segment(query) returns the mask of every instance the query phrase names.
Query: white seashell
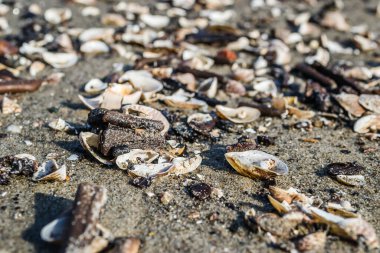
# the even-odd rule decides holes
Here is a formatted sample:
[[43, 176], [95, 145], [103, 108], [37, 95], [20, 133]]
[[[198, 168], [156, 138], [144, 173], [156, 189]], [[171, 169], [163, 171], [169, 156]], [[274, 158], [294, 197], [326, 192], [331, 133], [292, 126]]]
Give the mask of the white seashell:
[[337, 181], [350, 186], [357, 186], [355, 187], [364, 186], [365, 184], [365, 179], [363, 175], [337, 175], [336, 177]]
[[137, 32], [127, 30], [122, 36], [122, 40], [127, 43], [135, 43], [140, 44], [145, 46], [149, 45], [152, 41], [158, 37], [158, 33], [152, 30], [146, 29], [145, 30]]
[[95, 40], [91, 40], [93, 41], [88, 41], [82, 44], [80, 48], [80, 51], [85, 54], [94, 55], [108, 53], [110, 50], [107, 44], [101, 41]]
[[104, 90], [108, 87], [108, 85], [99, 79], [95, 78], [87, 82], [84, 87], [84, 91], [88, 94], [98, 94]]
[[376, 50], [378, 47], [377, 43], [371, 40], [360, 35], [355, 35], [353, 38], [353, 42], [355, 43], [356, 47], [360, 49], [362, 51], [366, 52]]
[[195, 0], [173, 0], [172, 2], [173, 6], [186, 9], [191, 9], [192, 5], [193, 6], [195, 2]]
[[225, 10], [221, 11], [213, 10], [203, 10], [200, 12], [200, 16], [202, 17], [206, 17], [210, 20], [212, 24], [227, 24], [227, 23], [235, 14], [236, 13], [232, 10]]
[[321, 25], [326, 27], [335, 29], [339, 31], [347, 31], [350, 29], [350, 25], [348, 24], [344, 15], [338, 10], [330, 11], [325, 12], [324, 16], [320, 23]]
[[100, 9], [94, 6], [88, 6], [84, 8], [83, 8], [81, 12], [82, 16], [87, 17], [93, 16], [91, 17], [99, 16], [101, 12], [100, 13]]
[[107, 42], [113, 42], [113, 37], [115, 30], [112, 28], [91, 28], [84, 30], [79, 36], [79, 40], [82, 42], [90, 41], [95, 40], [101, 40]]
[[358, 133], [367, 133], [370, 131], [376, 131], [380, 129], [380, 115], [374, 114], [372, 115], [370, 115], [364, 116], [355, 122], [353, 130]]
[[15, 155], [15, 157], [21, 159], [26, 158], [31, 160], [36, 161], [36, 159], [33, 155], [27, 154], [19, 154]]
[[137, 104], [140, 100], [142, 96], [142, 91], [137, 91], [133, 93], [128, 95], [123, 96], [122, 103], [122, 105], [132, 105]]
[[22, 108], [20, 106], [17, 102], [18, 101], [10, 99], [6, 96], [4, 96], [1, 102], [1, 111], [3, 114], [20, 113], [22, 112]]
[[29, 72], [31, 76], [37, 76], [38, 74], [39, 73], [44, 70], [45, 66], [45, 64], [39, 61], [36, 61], [32, 63], [29, 68]]
[[62, 119], [60, 118], [57, 119], [52, 121], [47, 125], [50, 127], [50, 128], [58, 131], [62, 131], [65, 132], [75, 128], [72, 127], [72, 126]]
[[252, 178], [261, 178], [265, 179], [281, 175], [286, 175], [288, 172], [288, 168], [286, 164], [276, 157], [261, 151], [255, 150], [249, 150], [251, 151], [237, 152], [229, 152], [225, 154], [225, 156], [230, 165], [239, 173], [245, 176]]
[[191, 172], [197, 169], [200, 165], [202, 161], [202, 157], [199, 155], [197, 155], [191, 158], [178, 157], [173, 159], [172, 162], [174, 166], [173, 170], [169, 173], [171, 174], [178, 175], [186, 174]]
[[128, 105], [123, 107], [123, 113], [127, 114], [131, 113], [136, 114], [136, 113], [140, 114], [137, 116], [145, 118], [159, 121], [163, 123], [164, 127], [162, 131], [161, 132], [162, 135], [165, 135], [168, 131], [170, 127], [170, 124], [166, 118], [161, 112], [154, 108], [142, 105]]
[[70, 224], [71, 218], [69, 214], [71, 213], [67, 212], [66, 214], [52, 221], [43, 227], [40, 233], [41, 239], [46, 242], [53, 243], [62, 243], [70, 227]]
[[341, 217], [350, 218], [355, 218], [360, 216], [356, 211], [351, 205], [348, 201], [342, 201], [337, 203], [335, 202], [331, 202], [327, 203], [326, 208], [326, 210], [330, 213], [341, 216]]
[[292, 209], [288, 202], [284, 201], [280, 202], [274, 198], [270, 195], [268, 195], [268, 197], [269, 201], [272, 205], [279, 213], [284, 214], [290, 212]]
[[151, 97], [156, 93], [162, 90], [163, 86], [161, 82], [151, 77], [149, 77], [142, 75], [132, 75], [129, 80], [135, 88], [141, 90], [145, 99], [149, 99]]
[[351, 114], [356, 117], [360, 117], [361, 115], [365, 113], [365, 111], [363, 107], [359, 104], [359, 96], [358, 96], [354, 94], [341, 93], [337, 95], [334, 95], [334, 98], [337, 100], [341, 107]]
[[158, 164], [139, 164], [135, 165], [130, 169], [128, 170], [128, 174], [132, 175], [133, 176], [140, 177], [153, 178], [155, 177], [167, 175], [171, 170], [173, 168], [173, 164], [171, 163], [162, 163]]
[[254, 90], [265, 93], [266, 94], [271, 94], [274, 98], [277, 94], [277, 90], [278, 92], [275, 82], [271, 79], [269, 79], [265, 77], [259, 77], [255, 79], [254, 78], [253, 85]]
[[249, 123], [254, 121], [260, 117], [260, 112], [257, 108], [248, 107], [230, 108], [225, 106], [219, 105], [218, 104], [215, 108], [218, 115], [220, 117], [224, 119], [227, 119], [235, 123]]
[[43, 60], [55, 68], [67, 68], [72, 66], [76, 64], [78, 60], [78, 56], [74, 53], [57, 53], [47, 52], [43, 52], [42, 55]]
[[102, 163], [106, 165], [112, 165], [112, 163], [101, 155], [98, 151], [99, 145], [99, 136], [96, 134], [89, 132], [81, 132], [79, 135], [79, 140], [83, 148], [88, 152], [97, 160]]
[[228, 42], [227, 49], [231, 50], [238, 51], [248, 48], [249, 48], [250, 44], [250, 43], [249, 39], [245, 37], [242, 37], [237, 40], [229, 43]]
[[281, 65], [285, 65], [289, 63], [290, 63], [291, 59], [290, 49], [289, 48], [285, 43], [280, 40], [276, 39], [274, 39], [270, 41], [269, 47], [269, 51], [274, 52], [275, 54], [273, 61], [276, 64]]
[[216, 96], [218, 89], [218, 81], [216, 77], [206, 79], [199, 85], [198, 92], [205, 93], [209, 98], [213, 98]]
[[328, 49], [329, 52], [335, 54], [345, 54], [352, 55], [354, 52], [352, 48], [343, 46], [339, 43], [334, 41], [329, 40], [326, 34], [322, 34], [321, 37], [321, 44], [322, 44], [324, 48]]
[[370, 69], [366, 67], [362, 67], [358, 66], [357, 67], [353, 67], [349, 69], [345, 70], [343, 74], [347, 77], [365, 81], [370, 81], [368, 80], [372, 79], [373, 75]]
[[376, 95], [362, 94], [359, 98], [359, 103], [364, 107], [369, 110], [374, 112], [380, 114], [380, 95]]
[[318, 48], [315, 54], [311, 56], [307, 56], [305, 59], [305, 62], [309, 63], [307, 64], [312, 64], [315, 62], [317, 62], [323, 65], [323, 66], [327, 66], [330, 60], [330, 56], [329, 52], [325, 49], [321, 47], [319, 48]]
[[158, 153], [152, 150], [133, 149], [128, 153], [120, 155], [116, 158], [116, 164], [119, 168], [123, 170], [127, 170], [131, 165], [143, 163], [150, 163], [157, 159], [160, 155]]
[[51, 8], [47, 10], [46, 10], [44, 14], [44, 17], [46, 21], [52, 24], [57, 25], [62, 23], [72, 18], [72, 13], [70, 9], [66, 8]]
[[207, 108], [207, 103], [201, 100], [200, 100], [186, 96], [182, 94], [174, 94], [170, 96], [166, 96], [164, 99], [165, 104], [172, 107], [180, 109], [194, 109]]
[[66, 166], [65, 164], [60, 167], [58, 165], [55, 160], [47, 160], [49, 161], [45, 162], [38, 167], [36, 172], [34, 172], [32, 180], [36, 181], [65, 181], [67, 178]]
[[127, 24], [127, 21], [122, 15], [113, 13], [108, 13], [101, 17], [101, 23], [107, 26], [123, 27], [124, 26]]
[[92, 110], [93, 109], [98, 108], [101, 104], [103, 100], [103, 96], [101, 95], [95, 96], [97, 97], [88, 98], [81, 95], [78, 95], [79, 98], [84, 105], [88, 108]]
[[153, 28], [157, 29], [161, 29], [169, 25], [170, 19], [170, 18], [166, 16], [156, 15], [146, 14], [144, 14], [140, 16], [140, 20], [147, 25]]

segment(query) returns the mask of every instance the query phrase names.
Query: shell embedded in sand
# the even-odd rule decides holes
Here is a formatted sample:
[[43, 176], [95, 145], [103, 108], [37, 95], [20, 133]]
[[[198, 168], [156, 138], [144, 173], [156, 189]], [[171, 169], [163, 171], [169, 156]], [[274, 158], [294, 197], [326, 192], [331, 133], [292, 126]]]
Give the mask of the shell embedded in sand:
[[155, 178], [153, 177], [163, 176], [169, 174], [169, 173], [173, 167], [173, 164], [171, 163], [148, 164], [147, 164], [146, 163], [142, 164], [138, 164], [134, 165], [131, 169], [128, 170], [128, 174], [129, 174], [136, 177]]
[[355, 132], [360, 133], [367, 133], [371, 131], [378, 131], [380, 128], [380, 113], [379, 115], [375, 114], [371, 115], [367, 115], [362, 117], [354, 123], [354, 128], [353, 128]]
[[159, 157], [158, 153], [152, 150], [151, 150], [134, 149], [129, 152], [125, 154], [119, 155], [116, 159], [116, 165], [121, 169], [126, 170], [131, 166], [129, 165], [144, 163], [150, 163], [152, 162]]
[[249, 150], [251, 151], [237, 152], [230, 152], [225, 154], [225, 156], [230, 165], [239, 173], [245, 176], [252, 178], [257, 178], [266, 179], [281, 175], [286, 175], [288, 172], [288, 168], [286, 164], [276, 157], [261, 151], [255, 150]]
[[112, 165], [112, 162], [111, 162], [102, 156], [98, 150], [99, 146], [99, 135], [89, 132], [81, 132], [79, 135], [79, 140], [83, 148], [88, 152], [97, 160], [102, 163], [106, 165]]
[[196, 156], [190, 158], [178, 157], [173, 159], [172, 162], [174, 166], [173, 170], [169, 173], [171, 174], [178, 175], [189, 173], [197, 169], [200, 165], [202, 161], [202, 157], [200, 155], [196, 155]]
[[260, 112], [258, 109], [250, 107], [245, 107], [245, 106], [237, 108], [230, 108], [225, 106], [219, 105], [215, 106], [218, 116], [224, 119], [227, 119], [235, 123], [249, 123], [254, 121], [260, 117]]
[[76, 64], [78, 60], [78, 56], [74, 53], [59, 53], [47, 52], [43, 52], [42, 55], [43, 60], [55, 68], [67, 68], [72, 66]]
[[50, 160], [46, 162], [45, 162], [38, 167], [36, 172], [33, 175], [33, 180], [36, 181], [65, 181], [67, 178], [67, 172], [66, 165], [61, 165], [63, 166], [59, 167], [55, 160]]

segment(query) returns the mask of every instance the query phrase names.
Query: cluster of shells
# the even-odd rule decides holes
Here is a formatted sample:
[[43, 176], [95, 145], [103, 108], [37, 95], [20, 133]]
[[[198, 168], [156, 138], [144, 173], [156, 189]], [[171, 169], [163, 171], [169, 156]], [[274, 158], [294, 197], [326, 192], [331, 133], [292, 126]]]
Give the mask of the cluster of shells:
[[[42, 78], [45, 68], [62, 69], [80, 65], [82, 59], [112, 55], [129, 64], [116, 63], [108, 76], [87, 80], [77, 98], [90, 110], [103, 109], [160, 122], [164, 127], [160, 133], [165, 142], [165, 148], [132, 149], [111, 157], [101, 153], [103, 143], [95, 127], [84, 131], [76, 129], [63, 119], [58, 119], [48, 124], [51, 129], [77, 134], [82, 147], [100, 163], [126, 170], [130, 176], [151, 180], [158, 177], [191, 173], [202, 165], [201, 150], [188, 150], [187, 141], [213, 141], [232, 133], [247, 134], [265, 130], [265, 126], [256, 127], [255, 122], [262, 117], [276, 117], [290, 120], [303, 131], [312, 131], [313, 127], [336, 127], [335, 120], [354, 122], [353, 130], [374, 139], [379, 138], [380, 122], [380, 65], [373, 66], [344, 61], [332, 61], [336, 55], [367, 55], [379, 50], [380, 34], [364, 24], [350, 25], [344, 14], [342, 0], [323, 5], [317, 15], [307, 11], [283, 10], [282, 2], [251, 0], [251, 9], [270, 9], [270, 22], [284, 15], [289, 26], [275, 28], [272, 33], [252, 26], [237, 28], [230, 23], [238, 18], [232, 8], [234, 0], [219, 1], [207, 0], [177, 0], [155, 3], [153, 10], [140, 3], [121, 2], [110, 6], [108, 13], [103, 13], [94, 0], [73, 0], [74, 4], [80, 4], [80, 12], [83, 17], [99, 19], [102, 26], [89, 28], [73, 27], [69, 25], [74, 15], [69, 7], [43, 9], [38, 3], [27, 6], [22, 11], [33, 17], [28, 27], [31, 38], [25, 32], [0, 44], [1, 55], [8, 59], [8, 65], [1, 63], [1, 69], [8, 71], [18, 78], [24, 70], [34, 77], [43, 79], [45, 83], [58, 82], [64, 75], [58, 73]], [[379, 243], [373, 228], [353, 211], [347, 203], [328, 203], [323, 210], [321, 204], [291, 188], [287, 190], [271, 187], [269, 201], [280, 214], [258, 214], [252, 209], [245, 219], [273, 235], [272, 240], [277, 243], [282, 236], [267, 226], [267, 220], [290, 225], [282, 231], [297, 233], [293, 230], [304, 224], [326, 224], [330, 230], [322, 226], [315, 231], [307, 230], [296, 246], [299, 250], [313, 252], [323, 247], [327, 231], [355, 241], [363, 240], [369, 248], [377, 248]], [[229, 150], [225, 154], [226, 160], [237, 173], [250, 178], [265, 180], [288, 174], [289, 168], [280, 158], [259, 150], [251, 143], [237, 143], [248, 146], [240, 150]], [[67, 180], [66, 168], [51, 160], [42, 164], [33, 175], [33, 180]], [[339, 181], [351, 186], [363, 186], [364, 176], [332, 170], [331, 175]], [[21, 108], [15, 101], [5, 95], [2, 99], [2, 114], [21, 113]], [[351, 46], [333, 39], [326, 31], [344, 33], [350, 38]], [[0, 18], [0, 28], [5, 37], [9, 33], [6, 19]], [[11, 10], [1, 3], [0, 14], [5, 15]], [[217, 68], [226, 68], [223, 76]], [[301, 57], [305, 60], [297, 64], [296, 59]], [[307, 0], [306, 6], [317, 4]], [[0, 89], [6, 80], [2, 79], [0, 83]], [[210, 51], [205, 44], [213, 46]]]

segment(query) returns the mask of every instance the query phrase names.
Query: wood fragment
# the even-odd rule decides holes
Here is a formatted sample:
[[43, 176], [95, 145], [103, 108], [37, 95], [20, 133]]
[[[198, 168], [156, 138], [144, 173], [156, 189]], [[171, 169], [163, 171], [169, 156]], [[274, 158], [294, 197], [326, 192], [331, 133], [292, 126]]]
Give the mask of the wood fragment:
[[12, 80], [0, 81], [0, 94], [5, 93], [11, 93], [30, 92], [35, 91], [41, 86], [42, 82], [42, 80], [25, 80], [19, 79], [21, 80]]
[[312, 67], [306, 64], [302, 63], [301, 64], [297, 64], [294, 69], [301, 73], [305, 76], [311, 79], [332, 90], [337, 88], [337, 85], [333, 79], [324, 75]]
[[107, 111], [106, 113], [105, 111], [103, 118], [103, 122], [113, 124], [113, 125], [125, 128], [129, 128], [133, 129], [140, 128], [148, 129], [154, 131], [161, 131], [165, 128], [164, 127], [163, 123], [160, 121], [138, 117], [129, 114], [125, 114], [114, 111]]

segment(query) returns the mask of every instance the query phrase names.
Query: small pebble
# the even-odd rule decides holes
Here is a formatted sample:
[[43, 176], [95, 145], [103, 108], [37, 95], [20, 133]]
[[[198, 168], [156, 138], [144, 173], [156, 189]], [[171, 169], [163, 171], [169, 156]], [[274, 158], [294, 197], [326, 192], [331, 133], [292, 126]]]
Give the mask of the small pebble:
[[31, 141], [27, 140], [25, 140], [24, 143], [28, 146], [32, 146], [33, 144]]
[[212, 188], [211, 195], [211, 197], [219, 199], [223, 197], [224, 197], [224, 193], [222, 189], [218, 188]]
[[204, 183], [200, 183], [190, 186], [190, 192], [192, 196], [200, 200], [203, 200], [209, 198], [211, 194], [212, 189], [208, 184]]
[[174, 197], [175, 196], [171, 193], [166, 191], [167, 192], [162, 193], [160, 199], [161, 203], [165, 205], [168, 205]]
[[22, 130], [23, 126], [17, 125], [9, 125], [6, 129], [6, 131], [12, 133], [16, 134], [20, 134]]
[[76, 161], [80, 158], [79, 157], [77, 154], [74, 154], [70, 155], [67, 159], [67, 160], [72, 161]]

